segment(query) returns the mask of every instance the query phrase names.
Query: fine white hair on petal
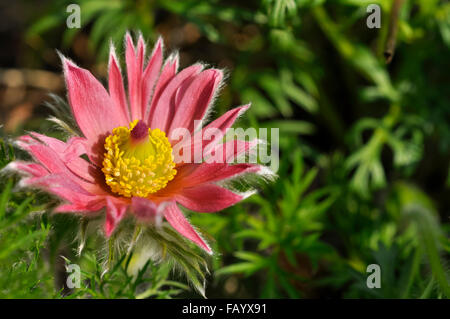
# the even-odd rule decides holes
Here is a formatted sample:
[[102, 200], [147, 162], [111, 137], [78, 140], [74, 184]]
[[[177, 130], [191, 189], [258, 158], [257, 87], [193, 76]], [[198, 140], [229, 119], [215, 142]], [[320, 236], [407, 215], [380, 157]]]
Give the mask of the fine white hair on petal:
[[255, 190], [248, 190], [250, 191], [236, 193], [244, 198], [243, 199], [243, 200], [257, 193], [257, 191]]
[[18, 166], [16, 162], [11, 162], [8, 164], [0, 170], [0, 176], [9, 176], [18, 173], [20, 174], [21, 173], [23, 174], [25, 172], [22, 172], [18, 169]]
[[[222, 73], [222, 77], [213, 94], [209, 103], [201, 121], [202, 124], [208, 122], [213, 114], [214, 106], [217, 98], [225, 85], [226, 85], [227, 73], [226, 69], [213, 68], [216, 70]], [[204, 70], [208, 69], [209, 65], [201, 62], [196, 62], [202, 64]], [[196, 127], [195, 126], [194, 131], [195, 132], [201, 129], [201, 127]]]
[[22, 150], [26, 151], [26, 143], [22, 141], [18, 140], [16, 140], [12, 142], [12, 145]]
[[32, 184], [33, 183], [29, 183], [30, 178], [22, 178], [15, 186], [15, 190], [33, 189], [38, 191], [42, 191], [42, 189], [37, 186]]
[[164, 61], [164, 62], [163, 66], [161, 70], [169, 63], [171, 63], [175, 61], [176, 65], [175, 66], [175, 73], [177, 73], [179, 68], [179, 52], [178, 50], [174, 50]]
[[133, 37], [131, 35], [129, 30], [127, 30], [123, 40], [124, 42], [124, 48], [128, 47], [127, 46], [128, 37], [129, 38], [130, 38], [132, 46], [134, 47], [132, 48], [135, 48], [134, 43]]
[[[164, 57], [164, 43], [163, 39], [161, 35], [159, 35], [157, 41], [154, 43], [152, 51], [147, 57], [147, 59], [145, 63], [144, 68], [145, 68], [148, 63], [151, 59], [158, 47], [158, 43], [160, 43], [161, 47], [162, 56]], [[147, 45], [145, 41], [146, 40], [142, 40], [144, 41], [144, 47]]]
[[47, 119], [51, 122], [57, 125], [57, 129], [58, 128], [63, 132], [67, 134], [67, 138], [69, 138], [73, 136], [79, 136], [79, 134], [69, 125], [65, 122], [53, 116], [51, 116]]
[[[239, 162], [237, 163], [240, 163], [244, 162], [245, 163], [249, 162], [249, 160], [253, 158], [257, 158], [258, 147], [261, 145], [265, 145], [267, 143], [263, 140], [259, 139], [252, 139], [254, 140], [250, 141], [249, 140], [250, 146], [247, 150], [244, 150], [235, 156], [237, 157], [233, 158]], [[257, 164], [255, 163], [250, 163], [253, 164]]]
[[278, 178], [278, 175], [272, 171], [269, 167], [262, 165], [261, 164], [260, 169], [256, 174], [260, 176], [269, 181], [273, 181]]
[[[121, 73], [122, 73], [121, 68], [120, 62], [118, 58], [116, 53], [116, 49], [114, 44], [111, 38], [110, 43], [110, 50], [109, 52], [110, 54], [117, 63], [117, 66], [120, 72]], [[108, 70], [110, 67], [110, 65], [112, 61], [112, 59], [109, 59], [108, 64]]]
[[[262, 165], [257, 165], [259, 171], [252, 171], [246, 172], [232, 176], [228, 178], [218, 181], [215, 184], [230, 190], [244, 197], [244, 199], [256, 193], [257, 193], [257, 188], [267, 182], [274, 181], [278, 177], [269, 167]], [[241, 190], [246, 189], [246, 192]]]
[[142, 62], [145, 62], [146, 50], [147, 45], [146, 41], [145, 41], [142, 33], [140, 29], [137, 34], [138, 34], [137, 39], [138, 39], [136, 45], [136, 50], [139, 46], [140, 42], [142, 42], [143, 46], [143, 53], [144, 61]]
[[79, 136], [81, 133], [77, 125], [72, 113], [70, 106], [67, 101], [60, 97], [51, 93], [47, 96], [52, 100], [44, 102], [44, 106], [48, 107], [52, 111], [54, 115], [49, 118], [50, 121], [56, 123], [58, 129], [62, 129], [63, 132], [70, 136]]

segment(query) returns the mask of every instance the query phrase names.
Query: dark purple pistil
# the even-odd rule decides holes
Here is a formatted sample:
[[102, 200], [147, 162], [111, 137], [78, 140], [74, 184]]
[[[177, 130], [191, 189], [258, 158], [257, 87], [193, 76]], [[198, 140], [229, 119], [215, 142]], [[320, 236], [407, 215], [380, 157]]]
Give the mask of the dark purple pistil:
[[141, 120], [139, 120], [139, 121], [136, 125], [132, 130], [130, 134], [132, 140], [137, 142], [142, 140], [146, 137], [148, 137], [148, 126]]

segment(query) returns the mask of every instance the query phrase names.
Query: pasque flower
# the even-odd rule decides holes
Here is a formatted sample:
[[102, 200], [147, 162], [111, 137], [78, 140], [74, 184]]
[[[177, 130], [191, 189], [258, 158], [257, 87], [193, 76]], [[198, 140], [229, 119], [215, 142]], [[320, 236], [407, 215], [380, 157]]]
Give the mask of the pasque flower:
[[[33, 156], [34, 162], [15, 161], [9, 166], [26, 175], [22, 181], [22, 185], [37, 187], [61, 198], [63, 202], [55, 208], [55, 212], [71, 212], [88, 216], [106, 213], [104, 233], [109, 237], [125, 215], [130, 214], [142, 222], [154, 221], [156, 217], [164, 218], [179, 233], [210, 253], [211, 249], [186, 219], [179, 205], [193, 211], [204, 212], [215, 212], [241, 201], [246, 195], [226, 188], [219, 182], [234, 178], [244, 174], [261, 172], [262, 166], [247, 163], [233, 164], [225, 162], [176, 162], [173, 147], [178, 141], [173, 139], [171, 133], [178, 128], [185, 128], [191, 136], [190, 143], [202, 138], [201, 151], [221, 147], [230, 143], [234, 145], [232, 156], [236, 156], [252, 147], [256, 143], [235, 140], [223, 143], [221, 138], [203, 140], [202, 133], [209, 128], [215, 128], [223, 136], [249, 105], [234, 108], [203, 127], [195, 127], [196, 120], [204, 120], [224, 77], [222, 71], [214, 68], [206, 69], [200, 62], [178, 72], [178, 55], [172, 55], [163, 61], [163, 40], [159, 39], [147, 60], [145, 42], [140, 35], [136, 47], [129, 33], [125, 37], [125, 54], [127, 85], [126, 91], [117, 57], [113, 45], [110, 50], [108, 76], [108, 90], [88, 71], [80, 67], [61, 55], [71, 112], [82, 134], [64, 141], [33, 132], [18, 139], [17, 144]], [[195, 149], [190, 144], [185, 146], [190, 149]]]

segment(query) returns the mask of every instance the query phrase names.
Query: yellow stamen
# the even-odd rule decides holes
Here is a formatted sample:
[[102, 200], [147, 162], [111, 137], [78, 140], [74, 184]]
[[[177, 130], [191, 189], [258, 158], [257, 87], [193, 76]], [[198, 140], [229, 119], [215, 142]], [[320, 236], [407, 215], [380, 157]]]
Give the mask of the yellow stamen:
[[148, 128], [148, 136], [138, 140], [134, 140], [132, 134], [132, 129], [138, 124], [137, 120], [130, 123], [129, 128], [125, 127], [118, 127], [113, 130], [112, 134], [107, 137], [105, 141], [105, 150], [102, 170], [105, 175], [106, 182], [110, 187], [112, 191], [126, 197], [145, 197], [165, 187], [169, 181], [173, 179], [177, 172], [174, 168], [175, 165], [172, 153], [172, 148], [164, 132], [158, 129], [152, 129]]

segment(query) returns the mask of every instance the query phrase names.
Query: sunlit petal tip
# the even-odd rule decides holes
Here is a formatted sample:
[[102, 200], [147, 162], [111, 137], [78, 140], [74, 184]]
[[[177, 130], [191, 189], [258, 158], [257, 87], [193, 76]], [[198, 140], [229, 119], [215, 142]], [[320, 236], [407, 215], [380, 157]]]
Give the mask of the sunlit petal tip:
[[8, 163], [5, 167], [3, 167], [0, 171], [1, 174], [16, 173], [23, 173], [23, 172], [19, 167], [19, 163], [16, 161]]
[[125, 48], [131, 50], [132, 50], [133, 54], [135, 52], [135, 48], [134, 44], [133, 39], [129, 31], [127, 31], [124, 38], [125, 42]]
[[164, 67], [167, 66], [172, 68], [173, 70], [174, 68], [174, 73], [177, 73], [179, 65], [179, 52], [177, 51], [170, 54], [165, 61], [164, 66]]
[[108, 69], [112, 68], [111, 67], [111, 64], [114, 64], [114, 67], [117, 67], [120, 71], [120, 65], [116, 52], [115, 46], [113, 42], [114, 41], [110, 41], [110, 47], [108, 65]]
[[142, 32], [139, 31], [138, 35], [138, 39], [136, 49], [137, 47], [137, 52], [142, 51], [142, 52], [145, 56], [146, 47], [146, 43], [143, 36]]
[[181, 211], [175, 203], [170, 203], [166, 207], [164, 215], [169, 224], [183, 236], [190, 240], [209, 254], [212, 255], [213, 251], [207, 243], [203, 238], [195, 229], [189, 222]]
[[31, 144], [36, 143], [35, 139], [28, 135], [24, 135], [17, 138], [12, 144], [17, 147], [23, 150], [28, 151]]

